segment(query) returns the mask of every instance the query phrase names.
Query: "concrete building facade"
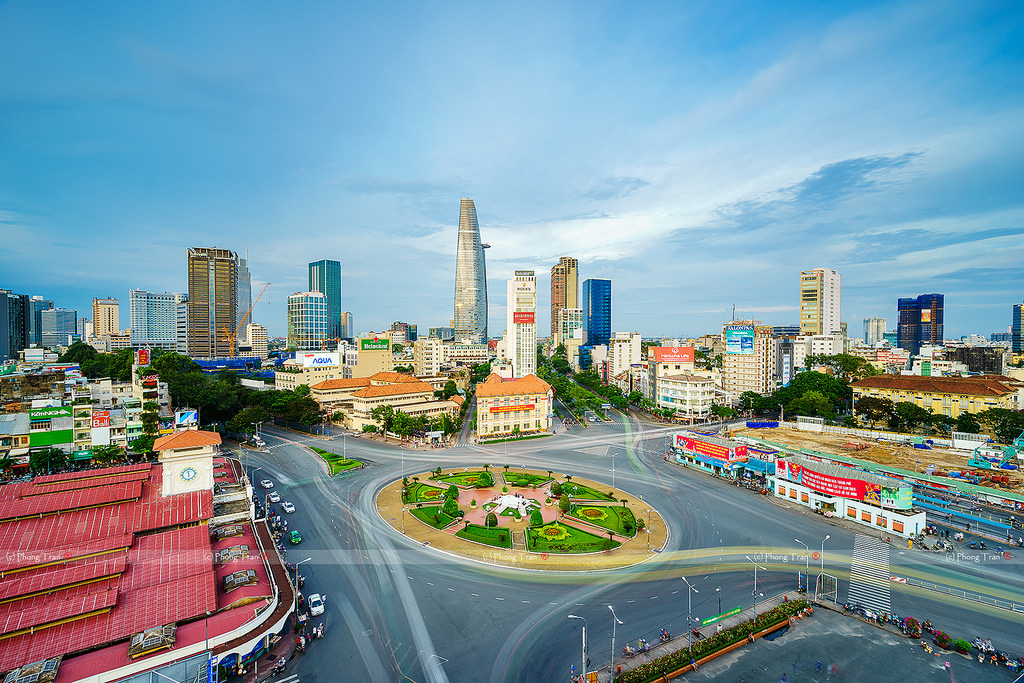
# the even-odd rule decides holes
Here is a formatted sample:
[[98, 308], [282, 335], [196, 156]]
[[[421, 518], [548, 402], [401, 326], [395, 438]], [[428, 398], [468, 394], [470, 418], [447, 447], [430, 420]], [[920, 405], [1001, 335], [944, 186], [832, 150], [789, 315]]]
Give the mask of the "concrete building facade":
[[537, 346], [536, 338], [537, 285], [535, 271], [529, 270], [518, 270], [512, 279], [507, 281], [507, 333], [508, 337], [506, 353], [513, 364], [515, 377], [524, 377], [535, 373], [536, 369]]
[[561, 257], [556, 265], [552, 267], [550, 277], [551, 299], [551, 331], [552, 341], [555, 346], [563, 342], [561, 335], [562, 328], [560, 323], [559, 312], [565, 309], [579, 309], [579, 291], [578, 260], [570, 257]]
[[800, 272], [800, 332], [804, 335], [815, 335], [839, 333], [841, 321], [841, 275], [836, 271], [825, 267]]

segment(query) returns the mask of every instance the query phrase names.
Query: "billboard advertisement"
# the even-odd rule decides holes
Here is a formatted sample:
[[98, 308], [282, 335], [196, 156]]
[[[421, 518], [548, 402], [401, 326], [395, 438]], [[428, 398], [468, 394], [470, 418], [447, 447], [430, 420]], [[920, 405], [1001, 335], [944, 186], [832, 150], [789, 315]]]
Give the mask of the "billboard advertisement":
[[300, 354], [303, 363], [303, 367], [336, 367], [341, 365], [339, 352], [305, 352]]
[[108, 429], [111, 425], [110, 420], [110, 411], [106, 410], [101, 411], [93, 411], [91, 419], [91, 427], [94, 429], [107, 427]]
[[535, 314], [532, 312], [513, 312], [513, 323], [518, 324], [533, 324], [535, 321]]
[[101, 446], [110, 445], [111, 428], [108, 426], [103, 427], [93, 427], [91, 430], [91, 446]]
[[72, 418], [72, 407], [53, 407], [33, 408], [29, 411], [31, 420], [34, 421], [56, 418]]
[[921, 312], [921, 323], [931, 323], [931, 316], [932, 312], [931, 309], [922, 309]]
[[148, 366], [150, 363], [150, 349], [140, 349], [136, 351], [136, 356], [135, 360], [137, 366]]
[[182, 409], [175, 412], [174, 426], [181, 427], [198, 424], [198, 410]]
[[913, 507], [912, 489], [908, 487], [899, 487], [897, 488], [882, 488], [880, 498], [881, 506], [899, 510], [909, 510]]
[[710, 443], [689, 436], [678, 434], [676, 438], [676, 447], [700, 454], [725, 463], [743, 461], [747, 460], [747, 450], [746, 445], [738, 444], [732, 448], [720, 444]]
[[0, 376], [14, 374], [17, 369], [17, 363], [10, 363], [8, 364], [0, 364]]
[[365, 351], [385, 351], [391, 349], [390, 342], [388, 339], [360, 339], [360, 350]]
[[694, 363], [694, 347], [657, 347], [653, 349], [654, 353], [654, 360], [659, 363]]
[[754, 354], [754, 327], [751, 325], [731, 325], [726, 327], [726, 354], [732, 355], [743, 354]]
[[853, 479], [823, 474], [803, 467], [799, 482], [817, 492], [857, 500], [867, 500], [871, 502], [878, 502], [880, 487], [858, 479]]
[[536, 272], [532, 270], [515, 270], [515, 277], [534, 277]]

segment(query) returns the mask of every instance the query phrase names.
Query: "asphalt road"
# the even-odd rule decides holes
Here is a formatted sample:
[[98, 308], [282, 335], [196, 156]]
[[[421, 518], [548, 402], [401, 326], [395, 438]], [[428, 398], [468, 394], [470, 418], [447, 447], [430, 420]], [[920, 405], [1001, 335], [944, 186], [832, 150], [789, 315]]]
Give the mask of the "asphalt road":
[[[487, 447], [464, 444], [445, 450], [418, 452], [353, 437], [322, 441], [274, 428], [263, 431], [269, 450], [245, 453], [246, 468], [263, 467], [255, 479], [272, 478], [282, 496], [298, 508], [288, 519], [304, 536], [303, 544], [288, 549], [289, 562], [312, 558], [300, 570], [307, 577], [306, 590], [327, 595], [326, 637], [290, 663], [285, 677], [298, 673], [300, 681], [565, 681], [581, 657], [581, 621], [567, 619], [570, 613], [586, 618], [591, 668], [607, 667], [611, 648], [611, 604], [624, 624], [616, 630], [616, 648], [642, 637], [655, 643], [660, 628], [684, 635], [687, 627], [686, 575], [700, 592], [693, 596], [692, 617], [705, 618], [738, 606], [749, 606], [754, 598], [753, 567], [747, 556], [758, 561], [756, 593], [771, 595], [796, 586], [796, 573], [810, 563], [797, 537], [818, 552], [826, 535], [822, 565], [839, 579], [839, 599], [845, 599], [855, 532], [860, 531], [689, 470], [661, 460], [670, 430], [641, 424], [632, 417], [616, 414], [617, 422], [575, 428], [552, 437]], [[616, 486], [644, 496], [671, 524], [671, 536], [665, 549], [640, 566], [610, 572], [557, 574], [493, 567], [441, 554], [398, 535], [377, 516], [373, 503], [376, 492], [393, 479], [438, 467], [476, 467], [483, 463], [553, 469], [612, 484]], [[892, 584], [891, 601], [895, 613], [919, 618], [969, 640], [979, 634], [1008, 652], [1024, 653], [1024, 616]], [[890, 571], [1024, 596], [1024, 573], [1020, 561], [935, 555], [893, 547]], [[317, 458], [297, 444], [304, 440], [367, 462], [366, 469], [329, 479]], [[861, 675], [884, 670], [890, 663], [871, 646], [859, 659], [853, 645], [847, 670]], [[876, 642], [874, 627], [847, 619], [866, 645]], [[805, 635], [802, 642], [825, 647], [834, 635], [825, 630], [819, 635]], [[937, 673], [926, 667], [902, 680], [930, 680]]]

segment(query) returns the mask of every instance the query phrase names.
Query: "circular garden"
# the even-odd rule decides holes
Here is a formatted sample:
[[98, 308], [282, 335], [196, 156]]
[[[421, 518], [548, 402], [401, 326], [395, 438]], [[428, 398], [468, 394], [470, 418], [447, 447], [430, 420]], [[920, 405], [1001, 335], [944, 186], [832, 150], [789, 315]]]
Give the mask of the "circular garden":
[[441, 469], [411, 475], [386, 486], [377, 496], [378, 512], [393, 528], [420, 542], [446, 552], [508, 566], [561, 570], [588, 570], [617, 568], [642, 561], [664, 546], [668, 533], [663, 518], [640, 498], [573, 475], [539, 470], [482, 465], [476, 468]]

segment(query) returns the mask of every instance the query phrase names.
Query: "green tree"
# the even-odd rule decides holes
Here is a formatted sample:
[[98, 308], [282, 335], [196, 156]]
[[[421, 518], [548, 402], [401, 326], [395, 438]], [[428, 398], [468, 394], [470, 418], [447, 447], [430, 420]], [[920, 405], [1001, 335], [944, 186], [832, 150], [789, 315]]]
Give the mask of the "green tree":
[[446, 497], [442, 509], [445, 514], [451, 517], [458, 517], [460, 512], [456, 498]]
[[456, 384], [453, 380], [447, 380], [442, 390], [442, 399], [448, 399], [458, 394], [458, 390]]
[[371, 411], [371, 418], [375, 420], [381, 427], [386, 441], [387, 438], [387, 432], [392, 430], [395, 420], [395, 412], [393, 407], [389, 405], [383, 405], [375, 407]]
[[873, 426], [878, 423], [883, 422], [888, 422], [891, 417], [895, 414], [895, 404], [890, 399], [877, 397], [866, 396], [857, 400], [854, 407], [856, 413], [862, 416]]
[[556, 481], [551, 484], [550, 490], [552, 495], [557, 497], [562, 495], [562, 485]]
[[486, 516], [485, 521], [485, 528], [496, 528], [498, 524], [497, 516], [493, 512], [489, 512]]
[[977, 414], [977, 419], [984, 425], [991, 429], [997, 441], [1004, 444], [1010, 444], [1024, 432], [1024, 413], [1002, 408], [991, 408]]
[[543, 526], [544, 522], [542, 512], [538, 509], [534, 509], [530, 515], [530, 526], [534, 527], [538, 527]]
[[981, 431], [981, 426], [975, 414], [966, 411], [962, 411], [956, 419], [956, 430], [961, 432], [972, 433], [977, 433]]
[[152, 435], [145, 435], [145, 434], [131, 441], [129, 445], [132, 452], [145, 455], [153, 452], [153, 449], [156, 438]]
[[448, 488], [445, 494], [445, 498], [452, 498], [457, 500], [459, 496], [459, 490], [457, 486], [452, 483]]
[[563, 514], [568, 512], [570, 508], [570, 501], [568, 496], [562, 496], [559, 500], [559, 509]]
[[740, 394], [740, 402], [744, 410], [757, 412], [761, 412], [765, 404], [765, 398], [756, 392], [747, 391]]
[[[715, 415], [721, 419], [728, 419], [736, 417], [738, 413], [736, 410], [729, 406], [724, 406], [712, 403], [711, 410]], [[670, 415], [667, 417], [671, 417], [672, 411], [669, 411]]]
[[929, 424], [931, 413], [924, 408], [913, 403], [907, 402], [896, 402], [895, 407], [896, 419], [895, 421], [897, 426], [911, 432], [919, 428], [920, 426]]
[[5, 453], [0, 455], [0, 472], [5, 472], [11, 468], [15, 462], [14, 459]]
[[803, 415], [815, 417], [835, 417], [835, 412], [834, 407], [825, 395], [818, 391], [811, 390], [790, 402], [787, 410], [792, 414]]
[[256, 431], [256, 423], [269, 421], [271, 417], [270, 413], [266, 409], [261, 406], [249, 406], [237, 413], [232, 419], [227, 422], [227, 428], [231, 431], [244, 434], [250, 434]]
[[640, 404], [643, 399], [643, 395], [640, 391], [634, 390], [628, 394], [627, 399], [628, 403], [635, 405]]
[[478, 476], [477, 483], [477, 488], [485, 488], [489, 487], [493, 485], [493, 477], [490, 472], [486, 471]]
[[807, 367], [826, 367], [832, 370], [834, 376], [842, 382], [847, 382], [872, 376], [877, 375], [879, 371], [863, 358], [843, 353], [845, 354], [827, 355], [819, 354], [807, 356]]
[[125, 461], [127, 456], [125, 449], [115, 444], [107, 445], [93, 446], [91, 450], [92, 454], [92, 459], [95, 463], [103, 465], [110, 465]]
[[35, 472], [51, 472], [64, 466], [68, 459], [68, 453], [60, 449], [50, 447], [30, 454], [29, 459], [30, 469]]
[[393, 431], [404, 439], [408, 437], [412, 433], [414, 426], [414, 420], [406, 413], [402, 411], [394, 411], [393, 424]]

